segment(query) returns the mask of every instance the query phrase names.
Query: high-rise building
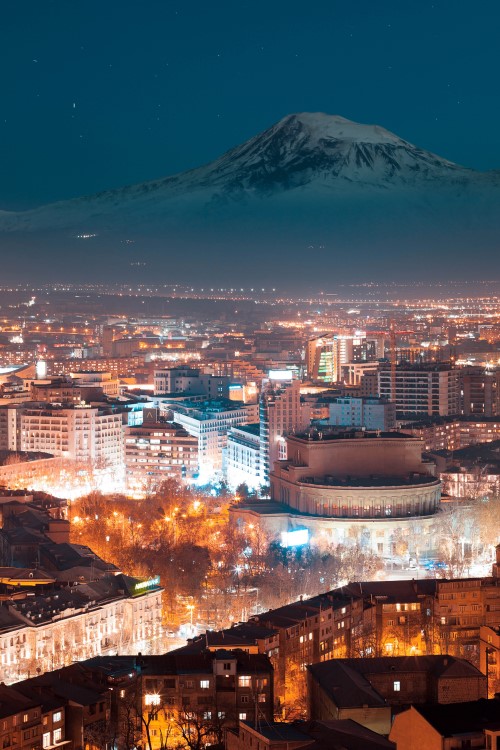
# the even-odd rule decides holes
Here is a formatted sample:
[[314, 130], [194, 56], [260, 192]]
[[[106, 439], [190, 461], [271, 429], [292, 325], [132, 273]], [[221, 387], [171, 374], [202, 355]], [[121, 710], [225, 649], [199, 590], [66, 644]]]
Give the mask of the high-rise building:
[[416, 416], [441, 416], [458, 415], [460, 411], [460, 371], [447, 364], [402, 364], [397, 365], [395, 376], [395, 383], [396, 393], [392, 394], [392, 375], [390, 365], [381, 366], [378, 374], [379, 386], [378, 390], [380, 396], [396, 403], [396, 410], [398, 414]]
[[288, 371], [270, 371], [269, 376], [263, 383], [261, 395], [259, 416], [260, 422], [260, 467], [262, 484], [268, 484], [270, 475], [275, 461], [286, 458], [286, 447], [285, 436], [304, 429], [310, 424], [310, 404], [301, 400], [300, 387], [300, 381], [292, 379], [292, 373]]
[[462, 379], [462, 407], [464, 415], [469, 416], [474, 416], [479, 415], [488, 417], [500, 415], [500, 369], [487, 369], [480, 367], [469, 367], [460, 371]]
[[308, 376], [309, 380], [331, 383], [341, 382], [345, 375], [344, 370], [345, 366], [351, 363], [359, 363], [374, 362], [378, 359], [383, 357], [384, 347], [383, 339], [375, 338], [368, 339], [364, 334], [354, 335], [332, 334], [325, 336], [319, 337], [308, 342], [306, 356], [307, 360]]

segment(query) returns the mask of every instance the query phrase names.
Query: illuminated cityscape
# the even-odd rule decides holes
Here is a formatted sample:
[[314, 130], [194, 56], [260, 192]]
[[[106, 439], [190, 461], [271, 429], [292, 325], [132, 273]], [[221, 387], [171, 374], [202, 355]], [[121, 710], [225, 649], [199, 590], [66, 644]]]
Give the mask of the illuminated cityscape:
[[494, 3], [394, 2], [251, 3], [81, 2], [19, 0], [4, 7], [1, 27], [4, 79], [0, 128], [0, 750], [500, 750], [500, 112], [496, 79], [500, 6]]

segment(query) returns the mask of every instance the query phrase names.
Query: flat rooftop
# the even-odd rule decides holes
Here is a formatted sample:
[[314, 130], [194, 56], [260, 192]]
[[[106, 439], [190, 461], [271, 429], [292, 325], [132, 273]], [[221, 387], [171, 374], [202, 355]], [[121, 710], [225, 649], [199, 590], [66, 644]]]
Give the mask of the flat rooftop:
[[413, 436], [405, 433], [395, 431], [389, 432], [361, 430], [357, 429], [347, 429], [343, 428], [331, 429], [326, 428], [321, 430], [315, 428], [311, 428], [304, 432], [288, 436], [288, 440], [299, 440], [309, 442], [313, 441], [317, 442], [324, 441], [340, 440], [377, 439], [408, 439], [417, 440]]
[[350, 477], [342, 478], [329, 475], [310, 477], [304, 477], [297, 481], [301, 483], [316, 485], [340, 487], [391, 487], [421, 485], [426, 485], [433, 484], [439, 481], [436, 477], [430, 475], [414, 474], [403, 476], [380, 476]]

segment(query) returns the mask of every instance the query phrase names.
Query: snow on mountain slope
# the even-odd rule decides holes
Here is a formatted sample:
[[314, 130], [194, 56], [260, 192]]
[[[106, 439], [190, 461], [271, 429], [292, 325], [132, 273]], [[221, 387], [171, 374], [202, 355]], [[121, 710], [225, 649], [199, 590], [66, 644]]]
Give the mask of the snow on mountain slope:
[[468, 206], [486, 206], [487, 213], [500, 204], [500, 179], [498, 173], [478, 173], [450, 162], [415, 146], [379, 126], [354, 123], [341, 117], [315, 113], [302, 113], [287, 116], [270, 128], [205, 166], [169, 177], [73, 200], [65, 201], [18, 213], [0, 212], [0, 232], [29, 232], [59, 230], [149, 230], [162, 231], [187, 222], [202, 223], [285, 220], [292, 208], [295, 216], [327, 223], [333, 217], [355, 218], [361, 213], [378, 215], [381, 205], [386, 215], [403, 217], [423, 212], [437, 221], [442, 207], [451, 208], [451, 214]]

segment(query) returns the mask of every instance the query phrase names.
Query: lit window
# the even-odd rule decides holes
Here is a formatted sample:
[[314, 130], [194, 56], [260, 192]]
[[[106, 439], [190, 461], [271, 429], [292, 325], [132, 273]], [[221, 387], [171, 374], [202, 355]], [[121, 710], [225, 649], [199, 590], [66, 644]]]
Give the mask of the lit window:
[[400, 681], [394, 681], [393, 684], [393, 688], [395, 692], [399, 692], [401, 688], [401, 684]]
[[53, 743], [55, 744], [62, 741], [62, 728], [59, 728], [54, 730], [53, 735]]
[[53, 719], [53, 723], [56, 723], [62, 720], [62, 712], [59, 711], [54, 713], [52, 719]]
[[246, 712], [240, 712], [239, 715], [239, 720], [246, 720], [247, 716]]
[[145, 695], [145, 705], [148, 706], [156, 706], [160, 705], [160, 695], [156, 693], [149, 693]]
[[203, 689], [209, 689], [210, 685], [210, 684], [209, 680], [200, 680], [200, 688]]
[[42, 738], [42, 744], [43, 748], [48, 748], [51, 744], [50, 740], [51, 734], [50, 732], [46, 732], [48, 733], [43, 733]]
[[239, 685], [239, 687], [251, 687], [251, 677], [249, 676], [240, 676], [238, 681]]

